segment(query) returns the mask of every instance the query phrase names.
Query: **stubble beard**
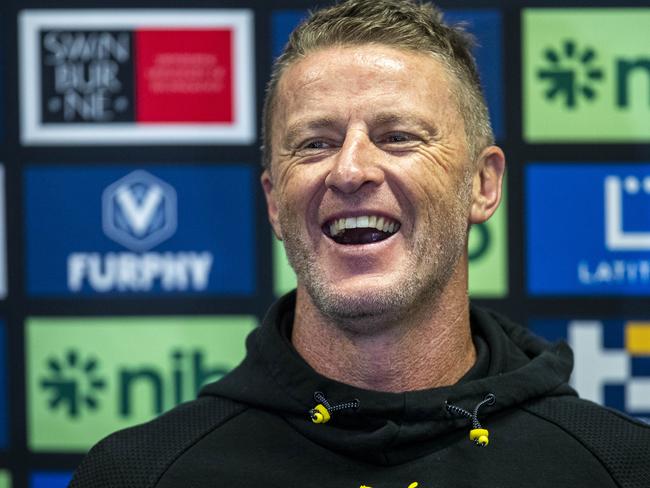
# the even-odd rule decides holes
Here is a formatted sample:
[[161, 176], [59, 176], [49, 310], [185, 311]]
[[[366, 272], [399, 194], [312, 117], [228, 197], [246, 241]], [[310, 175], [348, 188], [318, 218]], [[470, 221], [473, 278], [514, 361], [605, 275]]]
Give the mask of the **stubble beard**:
[[433, 236], [420, 230], [409, 253], [411, 257], [398, 279], [369, 291], [361, 291], [355, 294], [344, 293], [333, 283], [325, 278], [327, 274], [306, 241], [302, 237], [297, 218], [289, 216], [289, 212], [280, 212], [280, 223], [282, 228], [284, 244], [288, 260], [317, 310], [327, 319], [338, 326], [351, 331], [360, 333], [405, 319], [428, 305], [433, 305], [448, 284], [466, 248], [468, 227], [467, 220], [471, 179], [465, 175], [461, 190], [454, 198], [451, 206], [438, 206], [426, 217], [428, 221], [423, 227], [433, 231]]

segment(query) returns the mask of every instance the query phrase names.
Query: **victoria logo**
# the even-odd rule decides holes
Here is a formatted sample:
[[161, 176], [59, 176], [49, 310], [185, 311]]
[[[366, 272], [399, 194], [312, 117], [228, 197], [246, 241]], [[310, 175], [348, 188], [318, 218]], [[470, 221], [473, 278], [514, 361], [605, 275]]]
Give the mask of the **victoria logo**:
[[602, 69], [595, 64], [597, 55], [592, 47], [586, 47], [581, 49], [577, 47], [575, 42], [570, 40], [564, 42], [560, 49], [548, 48], [544, 53], [547, 66], [538, 71], [538, 77], [548, 83], [548, 87], [545, 93], [545, 97], [550, 100], [563, 96], [564, 104], [569, 108], [575, 108], [579, 97], [591, 101], [597, 97], [596, 84], [602, 80], [604, 75]]
[[102, 196], [102, 218], [103, 230], [108, 237], [135, 252], [143, 252], [148, 250], [171, 237], [175, 233], [177, 226], [177, 199], [175, 189], [158, 178], [145, 171], [139, 170], [133, 172], [106, 188]]

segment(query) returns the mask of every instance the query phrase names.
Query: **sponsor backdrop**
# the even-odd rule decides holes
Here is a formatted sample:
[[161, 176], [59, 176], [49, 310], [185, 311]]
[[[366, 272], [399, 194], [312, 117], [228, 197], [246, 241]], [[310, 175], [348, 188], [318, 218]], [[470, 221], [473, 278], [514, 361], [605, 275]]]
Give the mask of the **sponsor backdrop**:
[[[147, 420], [195, 396], [202, 385], [223, 376], [244, 357], [244, 337], [260, 322], [269, 304], [296, 284], [282, 247], [268, 227], [259, 185], [259, 119], [264, 89], [272, 61], [313, 2], [303, 0], [188, 1], [181, 8], [166, 1], [139, 0], [129, 5], [111, 0], [83, 1], [9, 0], [0, 5], [0, 285], [0, 488], [64, 488], [87, 449], [109, 432]], [[477, 38], [476, 56], [497, 140], [508, 156], [507, 195], [493, 219], [470, 230], [470, 294], [474, 300], [509, 315], [551, 341], [566, 340], [575, 348], [574, 387], [585, 397], [645, 420], [650, 419], [650, 142], [650, 3], [646, 0], [602, 3], [597, 9], [588, 1], [551, 2], [543, 9], [523, 1], [440, 1], [448, 20], [461, 23]]]

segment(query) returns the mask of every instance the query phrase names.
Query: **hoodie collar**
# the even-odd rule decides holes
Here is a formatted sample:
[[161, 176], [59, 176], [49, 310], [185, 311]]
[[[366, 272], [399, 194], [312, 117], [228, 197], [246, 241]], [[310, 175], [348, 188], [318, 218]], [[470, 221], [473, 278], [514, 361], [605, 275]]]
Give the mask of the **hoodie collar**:
[[[477, 362], [456, 385], [402, 393], [388, 393], [366, 390], [328, 379], [312, 369], [295, 350], [289, 340], [295, 305], [295, 292], [282, 298], [271, 307], [261, 326], [250, 334], [247, 340], [247, 356], [239, 366], [220, 381], [207, 385], [199, 394], [221, 396], [280, 415], [305, 436], [328, 448], [375, 463], [391, 465], [422, 454], [422, 449], [415, 447], [428, 443], [433, 445], [461, 426], [467, 427], [468, 420], [454, 416], [444, 406], [449, 403], [471, 410], [490, 393], [496, 395], [496, 402], [481, 409], [482, 418], [540, 396], [573, 391], [566, 385], [572, 366], [572, 355], [566, 343], [551, 345], [532, 335], [525, 329], [500, 316], [474, 306], [469, 309], [474, 340], [477, 350]], [[354, 411], [338, 411], [328, 424], [313, 424], [307, 412], [315, 406], [314, 395], [318, 391], [323, 392], [332, 404], [358, 399], [360, 406]]]

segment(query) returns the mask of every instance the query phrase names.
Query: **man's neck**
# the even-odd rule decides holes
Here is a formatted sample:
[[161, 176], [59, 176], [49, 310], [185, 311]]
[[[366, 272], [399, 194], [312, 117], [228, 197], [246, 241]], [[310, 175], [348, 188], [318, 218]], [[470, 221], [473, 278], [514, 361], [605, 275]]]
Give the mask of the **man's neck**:
[[343, 327], [324, 317], [316, 308], [307, 293], [299, 288], [298, 292], [292, 339], [295, 348], [308, 364], [321, 374], [331, 379], [365, 389], [388, 392], [403, 392], [445, 386], [456, 383], [475, 363], [476, 353], [472, 340], [469, 319], [469, 308], [465, 282], [452, 279], [450, 285], [425, 307], [403, 319], [377, 328], [365, 327], [363, 332], [354, 331], [347, 327]]

